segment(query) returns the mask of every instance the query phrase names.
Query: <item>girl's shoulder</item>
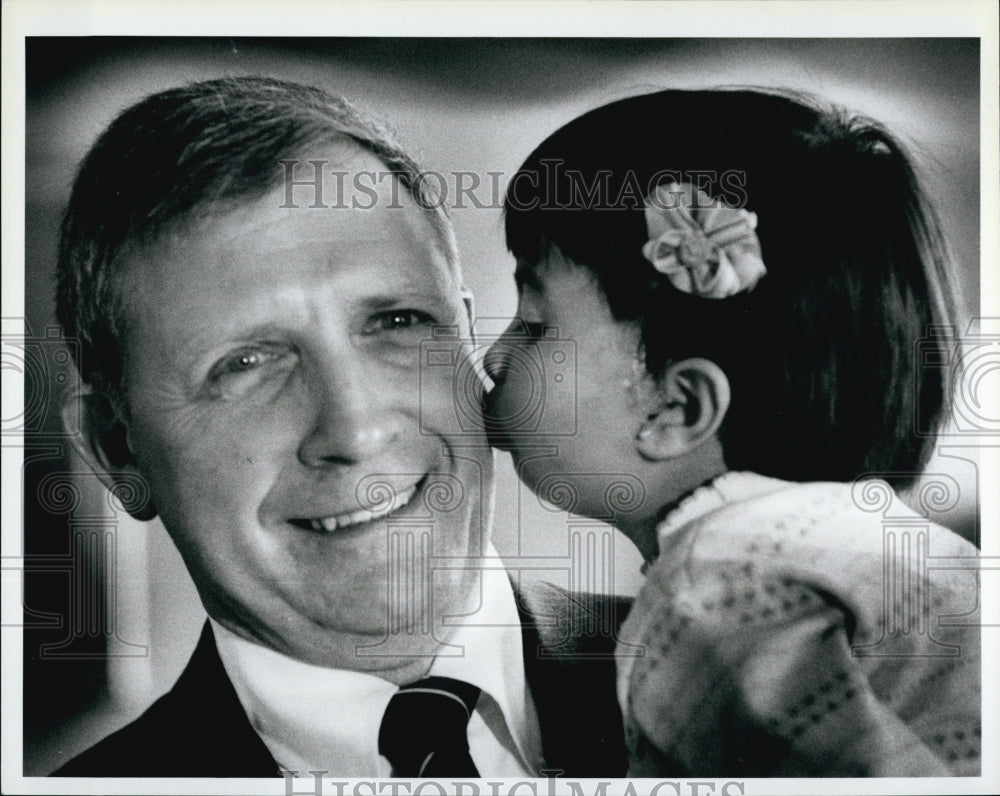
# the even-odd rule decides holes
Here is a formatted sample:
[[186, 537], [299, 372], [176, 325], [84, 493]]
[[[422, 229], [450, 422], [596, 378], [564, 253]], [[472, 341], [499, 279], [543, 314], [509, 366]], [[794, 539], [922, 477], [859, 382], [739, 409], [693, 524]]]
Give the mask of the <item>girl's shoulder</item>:
[[872, 576], [879, 581], [887, 544], [897, 545], [908, 565], [919, 567], [921, 557], [977, 557], [978, 548], [950, 530], [935, 523], [896, 494], [886, 482], [876, 480], [841, 483], [826, 482], [792, 483], [737, 473], [727, 475], [750, 476], [733, 489], [733, 482], [721, 484], [724, 496], [696, 492], [666, 517], [659, 527], [659, 557], [647, 567], [647, 584], [673, 587], [692, 578], [694, 572], [731, 570], [731, 579], [746, 581], [765, 577], [802, 576], [834, 591], [840, 578], [845, 588], [852, 589], [857, 578]]
[[[739, 749], [720, 747], [712, 735], [739, 714], [757, 728], [770, 727], [783, 743], [794, 743], [795, 733], [811, 735], [813, 721], [841, 743], [869, 718], [854, 709], [865, 693], [895, 710], [935, 717], [965, 736], [972, 732], [976, 702], [966, 687], [978, 681], [977, 632], [973, 627], [933, 633], [900, 633], [900, 616], [924, 627], [937, 626], [937, 616], [970, 615], [978, 604], [974, 574], [929, 568], [927, 555], [975, 556], [975, 547], [894, 500], [883, 506], [846, 484], [789, 484], [739, 500], [729, 500], [698, 513], [688, 508], [687, 522], [669, 528], [620, 636], [619, 695], [629, 720], [660, 750], [689, 760], [694, 774], [722, 770], [733, 761], [710, 755], [740, 755]], [[895, 756], [913, 766], [933, 763], [922, 737], [912, 760], [902, 750], [879, 749], [880, 761], [856, 762], [861, 769], [872, 770]], [[760, 772], [776, 773], [790, 761], [769, 759], [762, 753]], [[907, 605], [925, 602], [936, 615], [906, 617]], [[894, 726], [892, 716], [879, 716], [877, 726]], [[923, 538], [902, 544], [900, 533]], [[908, 584], [912, 594], [904, 594], [898, 584]], [[913, 703], [923, 693], [926, 704]]]
[[[701, 627], [722, 629], [763, 620], [789, 619], [818, 602], [834, 607], [857, 632], [877, 634], [884, 619], [888, 596], [903, 599], [886, 578], [919, 585], [922, 597], [930, 594], [943, 616], [946, 607], [961, 615], [977, 606], [976, 547], [953, 532], [928, 520], [896, 496], [883, 481], [851, 484], [825, 483], [785, 484], [740, 500], [729, 500], [700, 513], [688, 512], [688, 521], [678, 526], [668, 516], [661, 529], [659, 557], [646, 569], [646, 578], [632, 612], [637, 619], [644, 611], [658, 613], [667, 605], [697, 606]], [[932, 566], [936, 559], [967, 561], [968, 567], [949, 568]]]

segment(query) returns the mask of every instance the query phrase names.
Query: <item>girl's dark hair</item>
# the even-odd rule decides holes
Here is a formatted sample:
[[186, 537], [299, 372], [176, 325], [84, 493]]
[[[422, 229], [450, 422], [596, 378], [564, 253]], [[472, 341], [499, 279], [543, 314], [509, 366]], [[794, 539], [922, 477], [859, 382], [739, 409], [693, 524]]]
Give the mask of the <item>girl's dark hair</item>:
[[[550, 136], [528, 158], [509, 185], [505, 206], [506, 245], [515, 256], [532, 265], [543, 264], [550, 245], [593, 272], [618, 320], [640, 323], [646, 367], [658, 378], [670, 362], [693, 356], [707, 357], [723, 368], [731, 383], [732, 403], [720, 433], [727, 466], [792, 480], [847, 480], [877, 472], [903, 486], [912, 481], [933, 447], [929, 434], [946, 411], [948, 390], [943, 370], [925, 368], [924, 361], [943, 361], [941, 329], [951, 323], [953, 308], [946, 258], [938, 227], [902, 146], [879, 124], [797, 95], [752, 90], [670, 91], [619, 100], [579, 117]], [[640, 253], [647, 238], [643, 200], [657, 183], [691, 182], [730, 205], [745, 207], [758, 216], [757, 231], [768, 273], [752, 292], [721, 300], [697, 298], [678, 291]]]

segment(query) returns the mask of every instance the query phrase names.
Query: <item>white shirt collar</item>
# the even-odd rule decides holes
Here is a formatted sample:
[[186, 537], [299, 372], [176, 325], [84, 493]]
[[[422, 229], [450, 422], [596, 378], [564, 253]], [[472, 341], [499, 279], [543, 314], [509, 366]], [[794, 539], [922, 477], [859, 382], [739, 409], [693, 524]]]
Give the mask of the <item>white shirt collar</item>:
[[[460, 620], [450, 642], [456, 653], [452, 656], [439, 655], [432, 664], [428, 675], [450, 677], [472, 683], [483, 691], [475, 710], [498, 743], [514, 752], [521, 763], [521, 771], [489, 771], [480, 764], [480, 771], [484, 776], [539, 775], [544, 766], [538, 718], [525, 675], [521, 624], [507, 570], [491, 543], [486, 554], [497, 561], [494, 569], [482, 569], [481, 608]], [[477, 749], [477, 734], [482, 735], [484, 730], [470, 722], [469, 737], [472, 756], [478, 764], [484, 748]]]
[[[210, 619], [221, 660], [252, 725], [281, 767], [305, 775], [308, 770], [320, 770], [339, 777], [390, 776], [390, 765], [378, 752], [377, 741], [382, 715], [397, 686], [375, 675], [311, 665], [242, 638]], [[432, 664], [429, 675], [454, 677], [476, 685], [483, 691], [469, 728], [470, 751], [483, 776], [537, 775], [543, 765], [537, 716], [525, 679], [520, 622], [510, 582], [495, 549], [490, 546], [486, 556], [497, 559], [497, 569], [482, 569], [482, 605], [477, 612], [461, 619], [445, 651]]]

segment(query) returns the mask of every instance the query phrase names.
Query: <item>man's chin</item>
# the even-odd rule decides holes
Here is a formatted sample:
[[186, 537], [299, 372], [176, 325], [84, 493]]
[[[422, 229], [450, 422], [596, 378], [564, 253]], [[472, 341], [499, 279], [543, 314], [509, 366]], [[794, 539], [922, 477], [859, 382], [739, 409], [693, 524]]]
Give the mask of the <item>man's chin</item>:
[[281, 628], [281, 646], [294, 649], [296, 656], [318, 665], [366, 670], [399, 664], [386, 659], [434, 656], [453, 634], [446, 618], [473, 611], [479, 596], [477, 571], [468, 568], [456, 567], [434, 569], [430, 557], [431, 539], [427, 537], [422, 550], [419, 539], [400, 539], [397, 554], [405, 560], [369, 567], [370, 578], [365, 582], [343, 582], [325, 595], [300, 595], [299, 609], [290, 606], [297, 618], [291, 621], [272, 618], [268, 625]]
[[[423, 666], [425, 670], [447, 642], [452, 631], [441, 623], [422, 616], [408, 617], [409, 621], [390, 624], [383, 613], [382, 621], [366, 629], [325, 628], [299, 637], [283, 639], [281, 651], [307, 663], [323, 667], [370, 673], [395, 682], [395, 673], [411, 673]], [[424, 673], [418, 670], [417, 677]]]

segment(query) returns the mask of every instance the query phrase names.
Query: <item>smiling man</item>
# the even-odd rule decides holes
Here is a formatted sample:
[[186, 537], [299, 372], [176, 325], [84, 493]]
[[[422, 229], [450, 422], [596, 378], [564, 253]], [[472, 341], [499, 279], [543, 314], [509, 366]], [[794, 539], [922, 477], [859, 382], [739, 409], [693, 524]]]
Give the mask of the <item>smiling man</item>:
[[421, 344], [439, 324], [458, 328], [457, 358], [470, 332], [470, 315], [450, 223], [409, 157], [375, 124], [323, 90], [262, 78], [234, 78], [200, 83], [154, 95], [123, 113], [98, 140], [81, 166], [64, 223], [59, 264], [59, 317], [67, 335], [79, 338], [84, 422], [76, 439], [81, 452], [138, 519], [159, 515], [186, 562], [210, 618], [197, 650], [176, 686], [137, 720], [56, 772], [63, 776], [275, 776], [283, 771], [326, 771], [332, 776], [536, 776], [549, 769], [579, 776], [625, 773], [609, 634], [579, 635], [580, 601], [551, 594], [542, 607], [547, 623], [534, 621], [540, 602], [515, 594], [504, 572], [477, 569], [475, 561], [491, 556], [492, 455], [481, 429], [455, 428], [451, 369], [421, 367]]

